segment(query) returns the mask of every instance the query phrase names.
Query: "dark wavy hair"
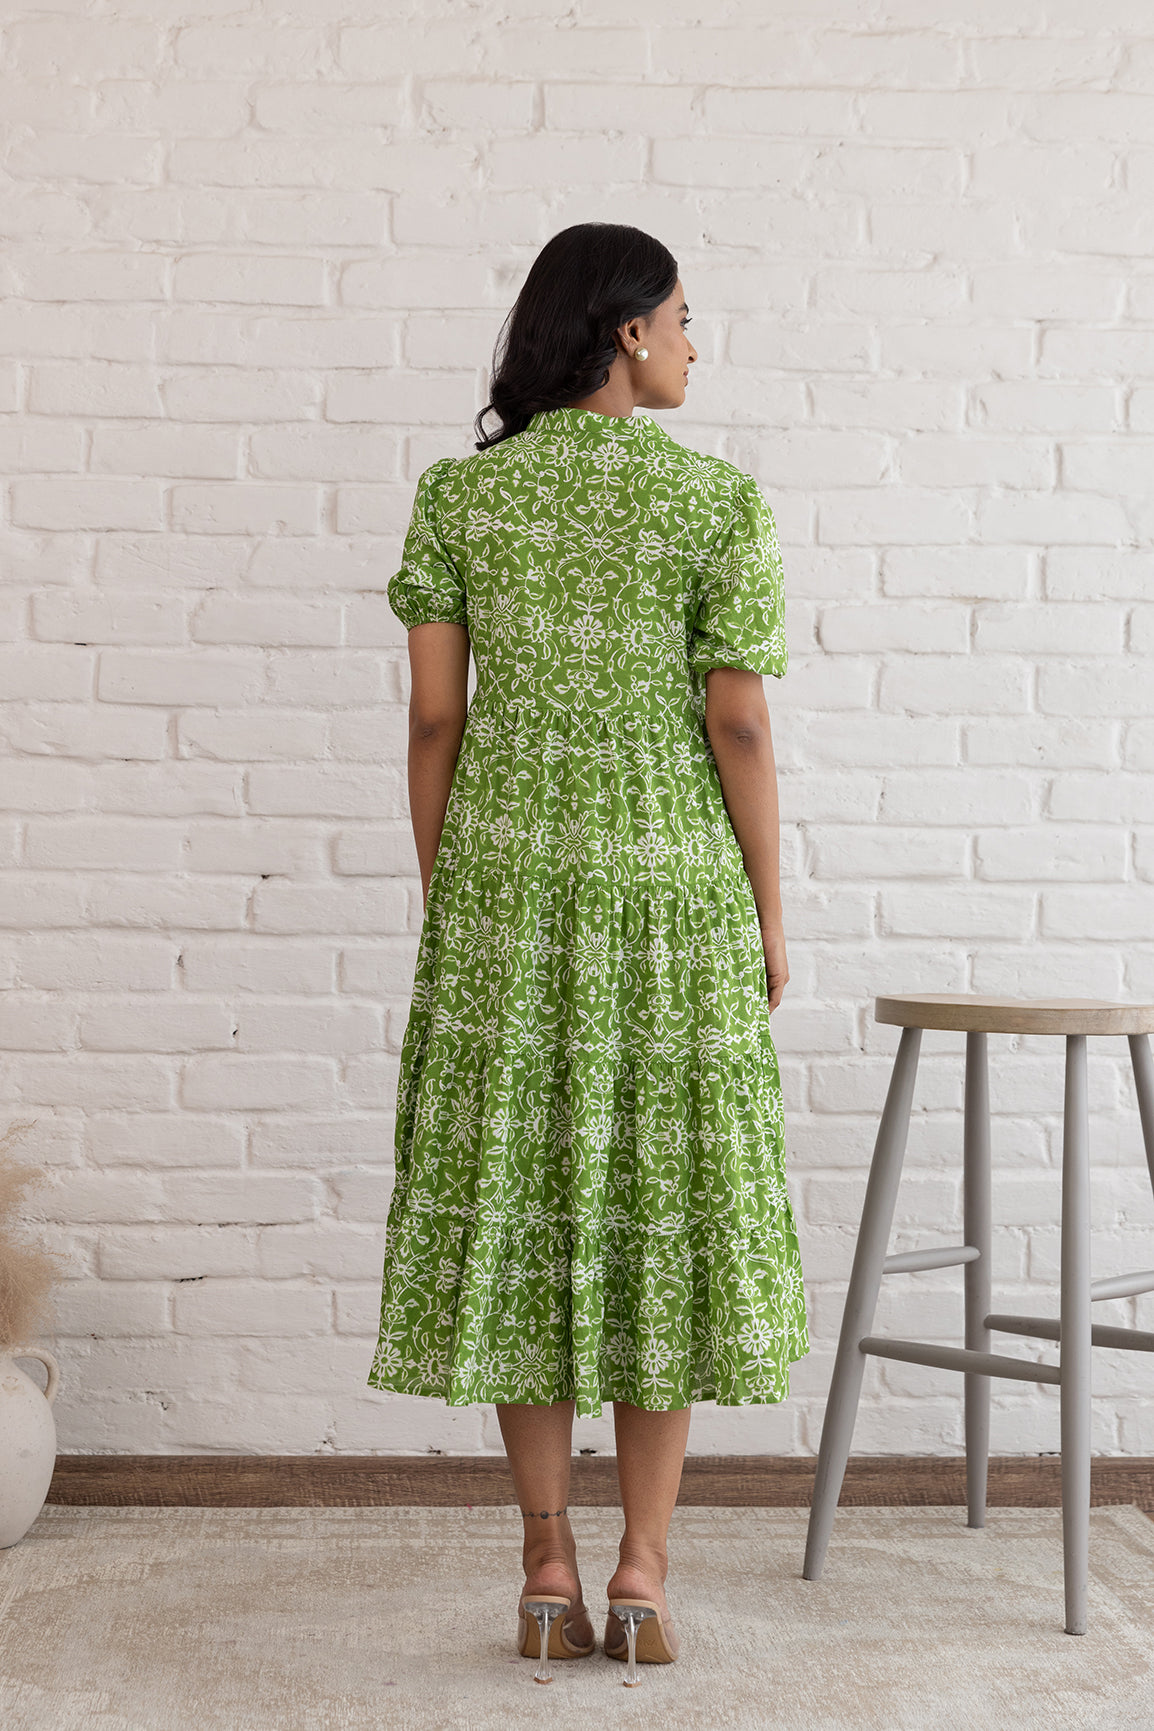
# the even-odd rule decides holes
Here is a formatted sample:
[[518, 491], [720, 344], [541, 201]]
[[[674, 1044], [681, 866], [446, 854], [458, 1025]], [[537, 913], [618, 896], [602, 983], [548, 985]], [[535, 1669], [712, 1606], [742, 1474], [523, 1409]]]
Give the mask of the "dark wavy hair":
[[[623, 322], [652, 312], [673, 293], [678, 277], [678, 262], [663, 244], [635, 226], [589, 221], [569, 226], [552, 237], [539, 252], [503, 325], [495, 348], [490, 400], [475, 417], [476, 450], [484, 450], [524, 430], [535, 412], [561, 407], [592, 393], [606, 383], [610, 366], [619, 351], [613, 333]], [[500, 416], [500, 429], [488, 433], [482, 423], [491, 411]]]

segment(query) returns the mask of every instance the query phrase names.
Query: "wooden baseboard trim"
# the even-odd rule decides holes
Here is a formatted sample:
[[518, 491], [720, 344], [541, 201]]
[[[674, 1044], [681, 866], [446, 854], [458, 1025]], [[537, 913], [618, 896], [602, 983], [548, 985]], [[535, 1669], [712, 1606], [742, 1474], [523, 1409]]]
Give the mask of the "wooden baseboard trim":
[[[516, 1502], [506, 1458], [428, 1454], [347, 1456], [159, 1455], [73, 1455], [59, 1455], [46, 1501], [61, 1504], [229, 1507], [246, 1506], [414, 1506], [511, 1505]], [[816, 1463], [813, 1457], [686, 1456], [678, 1502], [682, 1505], [804, 1507], [811, 1502]], [[839, 1500], [843, 1506], [965, 1505], [965, 1465], [963, 1456], [851, 1456]], [[1061, 1506], [1060, 1458], [1056, 1456], [995, 1456], [989, 1463], [988, 1503], [992, 1506]], [[1099, 1457], [1092, 1462], [1091, 1495], [1093, 1504], [1135, 1504], [1154, 1517], [1154, 1457]], [[569, 1506], [616, 1506], [619, 1501], [615, 1457], [575, 1455], [573, 1461]]]

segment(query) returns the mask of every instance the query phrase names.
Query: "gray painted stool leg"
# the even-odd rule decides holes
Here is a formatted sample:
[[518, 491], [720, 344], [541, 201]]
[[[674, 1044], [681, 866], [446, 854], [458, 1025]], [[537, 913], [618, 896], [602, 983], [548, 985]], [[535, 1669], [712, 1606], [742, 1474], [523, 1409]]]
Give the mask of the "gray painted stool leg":
[[1060, 1385], [1061, 1421], [1061, 1476], [1065, 1585], [1066, 1633], [1085, 1634], [1088, 1576], [1091, 1440], [1091, 1317], [1089, 1163], [1086, 1035], [1066, 1035], [1062, 1195]]
[[[964, 1145], [964, 1244], [978, 1248], [980, 1257], [964, 1265], [965, 1313], [965, 1347], [989, 1353], [992, 1333], [984, 1324], [992, 1308], [991, 1287], [992, 1215], [987, 1033], [979, 1030], [967, 1033], [966, 1052]], [[979, 1529], [985, 1526], [991, 1402], [991, 1377], [969, 1372], [964, 1375], [968, 1526]]]
[[1154, 1186], [1154, 1065], [1152, 1061], [1148, 1036], [1143, 1034], [1129, 1036], [1129, 1044], [1137, 1098], [1147, 1160], [1152, 1182]]
[[814, 1581], [820, 1576], [847, 1463], [867, 1356], [857, 1348], [872, 1326], [889, 1239], [906, 1144], [922, 1029], [904, 1028], [901, 1035], [875, 1143], [822, 1432], [808, 1532], [803, 1577]]

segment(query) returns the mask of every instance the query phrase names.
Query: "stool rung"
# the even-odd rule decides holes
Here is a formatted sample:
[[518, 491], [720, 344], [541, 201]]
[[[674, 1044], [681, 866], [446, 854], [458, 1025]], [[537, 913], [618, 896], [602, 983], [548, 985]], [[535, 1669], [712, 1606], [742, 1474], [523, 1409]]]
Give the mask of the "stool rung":
[[1096, 1301], [1142, 1294], [1154, 1290], [1154, 1271], [1144, 1271], [1096, 1280], [1091, 1283], [1091, 1300]]
[[857, 1343], [860, 1352], [934, 1367], [1009, 1378], [1051, 1383], [1059, 1383], [1061, 1379], [1061, 1366], [1044, 1363], [1037, 1363], [976, 1350], [879, 1337], [865, 1337]]
[[[984, 1319], [984, 1326], [995, 1331], [1020, 1334], [1060, 1341], [1061, 1335], [1060, 1323], [1057, 1319], [991, 1314]], [[1094, 1324], [1091, 1328], [1091, 1345], [1154, 1352], [1154, 1333], [1116, 1326]]]
[[939, 1247], [894, 1254], [885, 1258], [882, 1273], [910, 1272], [947, 1267], [976, 1260], [980, 1257], [980, 1251], [977, 1247], [964, 1245], [953, 1247]]

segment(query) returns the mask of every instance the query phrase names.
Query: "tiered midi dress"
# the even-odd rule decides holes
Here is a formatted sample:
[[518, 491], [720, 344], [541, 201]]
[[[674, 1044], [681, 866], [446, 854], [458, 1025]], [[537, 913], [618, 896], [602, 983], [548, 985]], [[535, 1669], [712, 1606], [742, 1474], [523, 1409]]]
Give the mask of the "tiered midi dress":
[[779, 1402], [788, 1396], [789, 1364], [809, 1352], [801, 1262], [785, 1171], [783, 1106], [758, 914], [704, 724], [705, 671], [721, 664], [781, 677], [787, 667], [780, 554], [773, 516], [755, 481], [728, 461], [684, 447], [651, 417], [562, 408], [536, 413], [525, 430], [484, 451], [434, 462], [420, 477], [400, 568], [387, 586], [390, 605], [404, 626], [444, 620], [467, 626], [477, 674], [424, 911], [396, 1097], [395, 1176], [386, 1222], [380, 1332], [367, 1382], [380, 1389], [440, 1398], [450, 1404], [575, 1402], [578, 1416], [598, 1416], [606, 1399], [664, 1411], [709, 1398], [726, 1405]]

